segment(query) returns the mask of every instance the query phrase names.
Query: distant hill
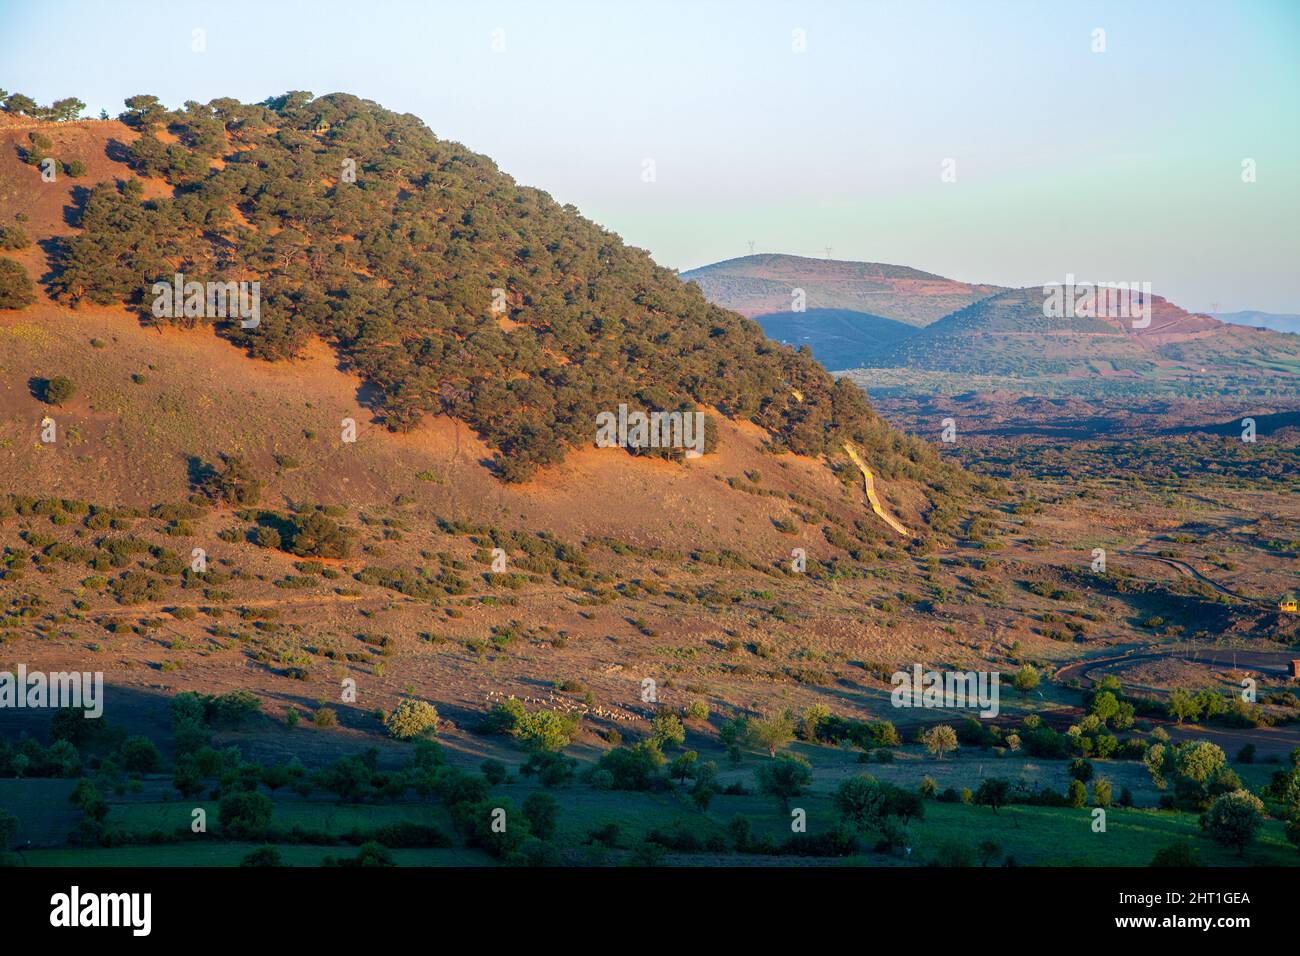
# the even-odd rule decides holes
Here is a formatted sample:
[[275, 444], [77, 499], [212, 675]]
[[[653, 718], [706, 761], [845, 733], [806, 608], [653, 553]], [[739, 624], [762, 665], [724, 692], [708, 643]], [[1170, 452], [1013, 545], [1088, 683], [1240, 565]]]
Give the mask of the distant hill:
[[832, 371], [855, 368], [868, 364], [880, 353], [916, 333], [916, 327], [891, 319], [845, 309], [809, 309], [804, 313], [780, 312], [753, 316], [771, 339], [797, 347], [809, 346], [815, 358]]
[[804, 290], [806, 310], [838, 310], [891, 320], [921, 328], [982, 298], [1003, 290], [1001, 286], [967, 284], [905, 266], [811, 258], [779, 254], [759, 254], [723, 261], [681, 273], [682, 280], [697, 283], [710, 302], [750, 317], [767, 316], [792, 311], [794, 289]]
[[1271, 313], [1258, 311], [1239, 311], [1228, 313], [1211, 313], [1215, 318], [1222, 322], [1295, 334], [1300, 334], [1300, 315]]
[[1225, 324], [1209, 316], [1189, 312], [1159, 296], [1152, 296], [1151, 325], [1136, 330], [1127, 318], [1050, 318], [1044, 315], [1042, 287], [1004, 291], [960, 310], [875, 356], [875, 367], [1012, 376], [1092, 376], [1124, 378], [1171, 374], [1253, 377], [1300, 374], [1300, 338], [1275, 332]]

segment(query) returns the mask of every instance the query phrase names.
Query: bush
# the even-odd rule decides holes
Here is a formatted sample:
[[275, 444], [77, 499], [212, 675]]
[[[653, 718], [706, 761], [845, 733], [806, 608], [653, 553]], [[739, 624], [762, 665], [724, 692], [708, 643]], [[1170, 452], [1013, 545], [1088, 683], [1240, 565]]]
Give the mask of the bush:
[[558, 752], [568, 745], [577, 729], [578, 719], [577, 715], [563, 715], [555, 711], [542, 710], [531, 713], [527, 713], [519, 718], [516, 730], [516, 736], [528, 749], [550, 752]]
[[255, 792], [239, 791], [222, 796], [219, 806], [219, 821], [222, 829], [235, 837], [254, 836], [264, 830], [270, 822], [273, 810], [272, 801], [266, 795]]
[[685, 733], [680, 719], [674, 714], [663, 710], [652, 719], [651, 738], [661, 750], [683, 744], [685, 739]]
[[505, 765], [501, 761], [490, 758], [483, 761], [480, 767], [482, 774], [492, 786], [497, 786], [505, 782], [508, 777], [508, 771]]
[[18, 226], [0, 226], [0, 250], [21, 250], [31, 245], [30, 239], [24, 230]]
[[1201, 866], [1196, 849], [1190, 843], [1182, 842], [1163, 847], [1154, 854], [1149, 866], [1155, 868], [1174, 868], [1183, 869]]
[[[618, 747], [603, 755], [597, 765], [597, 769], [608, 775], [608, 789], [640, 791], [652, 789], [658, 779], [658, 772], [665, 760], [661, 751], [651, 742], [646, 741], [631, 747]], [[592, 781], [595, 785], [599, 781], [593, 776]]]
[[403, 699], [391, 713], [385, 718], [384, 723], [391, 736], [404, 741], [415, 737], [436, 734], [439, 720], [438, 713], [433, 705], [421, 700]]
[[1037, 687], [1040, 681], [1040, 674], [1032, 665], [1024, 664], [1013, 677], [1012, 683], [1016, 690], [1020, 692], [1023, 697]]
[[0, 309], [21, 309], [37, 300], [31, 280], [24, 268], [12, 260], [0, 258]]
[[1264, 821], [1264, 805], [1257, 797], [1243, 789], [1219, 796], [1200, 820], [1201, 826], [1216, 843], [1235, 850], [1242, 855], [1246, 846], [1253, 840]]
[[719, 730], [719, 741], [726, 749], [731, 760], [737, 763], [741, 758], [741, 745], [749, 739], [749, 722], [747, 718], [740, 716], [723, 723]]
[[213, 727], [229, 729], [238, 729], [251, 717], [260, 714], [261, 704], [256, 695], [249, 691], [239, 690], [211, 697], [204, 697], [204, 708], [206, 721]]
[[711, 761], [707, 761], [695, 767], [694, 773], [695, 781], [690, 793], [695, 804], [701, 812], [707, 811], [709, 805], [718, 792], [717, 779], [717, 764]]
[[123, 769], [129, 772], [147, 773], [155, 771], [161, 765], [161, 755], [155, 744], [147, 738], [142, 736], [135, 736], [125, 740], [119, 748], [118, 759]]
[[955, 732], [950, 726], [940, 725], [927, 730], [921, 739], [928, 751], [940, 759], [942, 759], [945, 753], [956, 749], [957, 743], [957, 737]]
[[800, 756], [792, 754], [780, 754], [756, 768], [755, 773], [760, 788], [763, 792], [778, 798], [785, 810], [789, 810], [789, 799], [803, 793], [812, 781], [811, 767], [805, 759]]
[[400, 821], [381, 826], [369, 832], [352, 831], [344, 836], [345, 841], [358, 845], [369, 843], [377, 843], [385, 847], [394, 849], [409, 848], [446, 848], [452, 845], [452, 839], [438, 827], [407, 821]]
[[361, 845], [356, 856], [352, 858], [341, 858], [327, 857], [323, 865], [328, 866], [369, 868], [374, 867], [392, 867], [397, 865], [391, 850], [379, 843], [373, 841]]
[[196, 485], [198, 492], [213, 500], [232, 506], [247, 506], [256, 504], [260, 498], [262, 483], [253, 476], [251, 467], [242, 456], [221, 454], [221, 468], [209, 466], [202, 467]]
[[520, 721], [526, 714], [526, 710], [522, 702], [515, 698], [510, 698], [494, 706], [482, 720], [476, 729], [478, 733], [487, 735], [500, 734], [513, 734], [518, 727]]
[[974, 797], [974, 802], [979, 805], [991, 807], [996, 814], [999, 807], [1005, 805], [1011, 785], [1006, 780], [998, 778], [986, 778], [980, 785]]
[[529, 777], [536, 775], [544, 787], [554, 787], [567, 783], [574, 777], [577, 765], [576, 760], [559, 753], [540, 751], [532, 754], [520, 770], [521, 775]]
[[547, 793], [532, 793], [525, 799], [522, 811], [528, 822], [531, 833], [541, 840], [550, 840], [555, 835], [559, 806], [556, 800]]
[[950, 840], [942, 842], [927, 865], [934, 867], [947, 868], [970, 868], [976, 865], [976, 853], [968, 844]]
[[888, 830], [892, 817], [905, 821], [923, 816], [924, 806], [920, 795], [889, 783], [879, 781], [868, 775], [859, 775], [841, 782], [834, 794], [834, 804], [841, 817], [841, 825], [858, 832], [874, 832], [883, 834]]
[[[489, 798], [473, 803], [459, 802], [453, 810], [453, 816], [467, 836], [466, 845], [479, 847], [498, 859], [505, 859], [520, 849], [531, 835], [528, 818], [523, 812], [516, 812], [508, 798]], [[499, 820], [504, 821], [504, 829], [493, 825]]]
[[276, 846], [264, 846], [249, 852], [243, 857], [239, 865], [243, 867], [279, 867], [284, 866], [281, 853]]
[[41, 399], [48, 404], [60, 406], [72, 398], [76, 391], [76, 387], [71, 380], [63, 376], [57, 376], [50, 379], [43, 380], [41, 384]]
[[794, 834], [781, 845], [780, 852], [785, 855], [821, 857], [848, 857], [858, 852], [858, 841], [853, 833], [843, 828], [816, 834]]
[[315, 512], [305, 517], [295, 516], [290, 520], [291, 530], [288, 540], [288, 550], [295, 555], [306, 557], [345, 558], [350, 555], [350, 541], [342, 527], [321, 512]]

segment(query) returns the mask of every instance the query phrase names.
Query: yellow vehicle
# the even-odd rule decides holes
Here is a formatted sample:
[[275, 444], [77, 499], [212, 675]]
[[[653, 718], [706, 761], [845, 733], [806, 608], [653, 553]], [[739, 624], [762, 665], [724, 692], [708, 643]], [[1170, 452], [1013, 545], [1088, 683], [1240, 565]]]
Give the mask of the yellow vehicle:
[[1287, 613], [1298, 613], [1298, 606], [1296, 598], [1285, 598], [1280, 601], [1278, 606], [1280, 611]]

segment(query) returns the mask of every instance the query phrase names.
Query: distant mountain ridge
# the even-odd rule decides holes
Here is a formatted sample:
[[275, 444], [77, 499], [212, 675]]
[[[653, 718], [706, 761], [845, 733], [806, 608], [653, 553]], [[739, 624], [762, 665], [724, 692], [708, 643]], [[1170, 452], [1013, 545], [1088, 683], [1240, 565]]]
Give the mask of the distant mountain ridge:
[[1160, 391], [1201, 396], [1228, 393], [1275, 395], [1295, 390], [1300, 380], [1300, 337], [1223, 323], [1208, 315], [1192, 313], [1157, 295], [1150, 296], [1149, 325], [1144, 318], [1050, 317], [1044, 314], [1044, 294], [1041, 287], [1005, 291], [967, 307], [875, 354], [872, 368], [906, 370], [918, 388], [931, 375], [996, 376], [1019, 381], [1031, 390], [1035, 381], [1050, 392], [1063, 386], [1111, 392]]
[[1272, 313], [1260, 311], [1248, 310], [1228, 313], [1210, 313], [1218, 320], [1227, 323], [1257, 328], [1264, 328], [1280, 332], [1300, 334], [1300, 315]]
[[781, 254], [757, 254], [716, 263], [680, 273], [681, 280], [696, 283], [712, 303], [753, 318], [792, 311], [794, 289], [803, 290], [807, 310], [820, 309], [847, 310], [921, 327], [986, 296], [1004, 290], [1001, 286], [965, 283], [906, 266], [812, 258]]
[[[1143, 379], [1196, 388], [1213, 379], [1251, 380], [1268, 391], [1300, 374], [1300, 339], [1267, 327], [1298, 318], [1264, 313], [1233, 313], [1233, 323], [1183, 309], [1160, 295], [1150, 295], [1150, 324], [1119, 318], [1072, 316], [1051, 317], [1043, 287], [1009, 288], [961, 283], [904, 266], [808, 259], [795, 256], [763, 255], [730, 260], [680, 274], [683, 279], [696, 282], [711, 301], [752, 316], [772, 338], [794, 346], [808, 346], [816, 358], [835, 372], [863, 368], [976, 376], [1112, 380], [1117, 384]], [[804, 289], [807, 310], [794, 311], [794, 290]], [[955, 304], [945, 315], [928, 318], [929, 312], [942, 303]]]
[[1161, 350], [1214, 335], [1225, 327], [1212, 317], [1190, 313], [1158, 296], [1151, 296], [1149, 325], [1141, 326], [1141, 320], [1075, 316], [1050, 317], [1044, 313], [1044, 294], [1041, 286], [1004, 291], [960, 310], [875, 356], [879, 366], [1006, 375], [1067, 374], [1088, 367], [1101, 373], [1141, 371], [1168, 357]]

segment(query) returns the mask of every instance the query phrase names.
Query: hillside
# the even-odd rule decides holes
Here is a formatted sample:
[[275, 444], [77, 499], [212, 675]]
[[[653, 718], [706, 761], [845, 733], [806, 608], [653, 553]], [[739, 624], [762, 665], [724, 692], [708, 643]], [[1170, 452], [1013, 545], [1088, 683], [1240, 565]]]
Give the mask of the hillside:
[[844, 309], [809, 309], [801, 313], [774, 313], [755, 317], [767, 335], [774, 340], [796, 347], [808, 346], [818, 361], [831, 371], [855, 368], [871, 363], [879, 353], [908, 338], [916, 331], [915, 327], [890, 319]]
[[[151, 340], [193, 344], [167, 330], [205, 324], [255, 359], [296, 368], [307, 356], [355, 377], [357, 419], [399, 434], [415, 432], [430, 414], [455, 419], [484, 444], [477, 462], [506, 483], [521, 482], [594, 442], [596, 413], [626, 405], [647, 410], [703, 409], [708, 413], [708, 453], [721, 435], [757, 426], [750, 439], [772, 451], [836, 458], [838, 471], [849, 467], [840, 447], [846, 439], [863, 448], [882, 477], [924, 485], [932, 507], [936, 488], [962, 485], [960, 470], [942, 463], [927, 444], [895, 433], [872, 412], [860, 390], [831, 378], [811, 357], [768, 341], [757, 324], [706, 302], [697, 290], [539, 190], [518, 186], [487, 158], [437, 138], [417, 120], [350, 96], [292, 93], [252, 107], [227, 98], [169, 113], [151, 97], [135, 97], [120, 122], [24, 123], [0, 129], [0, 193], [6, 222], [20, 215], [34, 244], [9, 254], [43, 287], [49, 302], [16, 314], [38, 339], [50, 335], [55, 316], [113, 317], [113, 331], [132, 338], [140, 327], [152, 327]], [[178, 273], [188, 280], [261, 282], [261, 325], [248, 331], [233, 321], [151, 315], [152, 284]], [[23, 162], [39, 127], [61, 164], [77, 160], [86, 171], [43, 184], [36, 168]], [[278, 427], [236, 443], [265, 458], [271, 448], [293, 444], [293, 431]], [[24, 358], [36, 376], [61, 373], [38, 347]], [[15, 469], [31, 468], [31, 444], [17, 441], [6, 453]], [[151, 471], [123, 484], [121, 496], [164, 481]], [[93, 354], [81, 376], [87, 387], [109, 389], [92, 370], [103, 357]], [[126, 474], [143, 470], [137, 455], [112, 463]], [[176, 396], [177, 415], [192, 416], [196, 406]], [[172, 445], [175, 457], [196, 450]]]
[[1286, 387], [1284, 383], [1300, 375], [1300, 337], [1222, 323], [1208, 316], [1190, 313], [1160, 296], [1152, 296], [1150, 326], [1134, 329], [1129, 318], [1045, 317], [1041, 287], [1005, 291], [954, 313], [877, 355], [874, 367], [995, 376], [1182, 380], [1179, 387], [1195, 387], [1196, 381], [1257, 381], [1267, 387]]
[[807, 310], [843, 310], [922, 327], [991, 294], [1001, 291], [1001, 287], [981, 284], [967, 284], [904, 266], [808, 258], [789, 255], [759, 254], [723, 261], [681, 273], [682, 280], [696, 283], [710, 302], [750, 317], [773, 317], [791, 312], [793, 289], [804, 289]]

